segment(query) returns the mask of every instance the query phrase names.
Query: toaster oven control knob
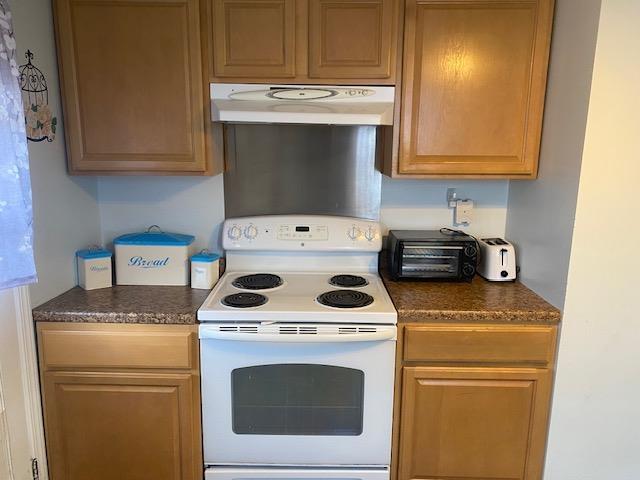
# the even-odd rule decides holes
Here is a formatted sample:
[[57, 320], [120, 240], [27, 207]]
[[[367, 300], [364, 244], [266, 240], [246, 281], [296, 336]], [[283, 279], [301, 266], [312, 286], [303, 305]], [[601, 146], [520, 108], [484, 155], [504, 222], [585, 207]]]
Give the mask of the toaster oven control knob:
[[361, 232], [360, 228], [356, 226], [351, 226], [347, 231], [347, 237], [352, 240], [357, 240], [360, 236], [362, 232]]
[[475, 271], [475, 269], [473, 265], [468, 263], [465, 263], [462, 268], [462, 272], [466, 277], [470, 277], [474, 275]]
[[254, 226], [256, 225], [249, 225], [249, 226], [245, 228], [244, 233], [245, 237], [250, 240], [252, 240], [256, 238], [258, 234], [258, 229]]
[[242, 235], [242, 231], [240, 227], [237, 225], [233, 225], [228, 231], [227, 235], [228, 235], [229, 239], [230, 239], [234, 241], [239, 240]]
[[365, 232], [364, 235], [366, 239], [370, 242], [374, 240], [376, 237], [377, 232], [376, 231], [374, 227], [369, 226]]
[[464, 251], [466, 256], [468, 257], [472, 257], [476, 256], [477, 252], [477, 250], [475, 246], [470, 245], [466, 247]]

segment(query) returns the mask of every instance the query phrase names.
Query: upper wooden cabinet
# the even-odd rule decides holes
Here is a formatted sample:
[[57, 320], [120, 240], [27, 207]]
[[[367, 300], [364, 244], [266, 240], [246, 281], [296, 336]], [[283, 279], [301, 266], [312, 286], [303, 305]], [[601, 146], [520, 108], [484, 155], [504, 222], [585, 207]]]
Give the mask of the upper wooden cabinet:
[[209, 173], [211, 168], [207, 158], [207, 137], [209, 132], [208, 91], [204, 89], [206, 78], [203, 74], [200, 27], [200, 0], [55, 0], [54, 4], [60, 72], [64, 106], [65, 129], [70, 172], [74, 174], [103, 173], [188, 174], [196, 175]]
[[254, 77], [259, 76], [285, 78], [295, 77], [296, 71], [295, 65], [296, 57], [296, 0], [222, 0], [213, 2], [214, 69], [217, 76], [224, 77]]
[[211, 80], [219, 82], [280, 82], [332, 84], [394, 84], [399, 30], [400, 6], [398, 0], [209, 0], [209, 24], [212, 58]]
[[396, 31], [394, 27], [394, 2], [382, 0], [310, 0], [309, 25], [309, 77], [317, 78], [390, 78], [392, 71], [392, 51], [393, 37]]
[[531, 178], [536, 177], [552, 22], [553, 0], [406, 0], [399, 159], [391, 169], [391, 175], [411, 175], [427, 177], [500, 177]]

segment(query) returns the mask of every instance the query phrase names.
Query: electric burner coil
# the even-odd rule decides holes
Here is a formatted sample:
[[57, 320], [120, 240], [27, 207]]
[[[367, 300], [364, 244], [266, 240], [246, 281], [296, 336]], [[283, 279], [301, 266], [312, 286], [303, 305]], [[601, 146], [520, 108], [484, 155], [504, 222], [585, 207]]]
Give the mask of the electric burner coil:
[[356, 275], [348, 274], [340, 274], [332, 277], [329, 281], [330, 284], [338, 287], [349, 288], [353, 288], [365, 286], [369, 283], [364, 277]]
[[374, 302], [374, 298], [370, 295], [360, 291], [345, 289], [327, 291], [316, 298], [318, 302], [326, 306], [337, 308], [359, 308], [367, 306]]
[[251, 290], [260, 290], [276, 288], [283, 284], [282, 278], [278, 275], [266, 273], [259, 273], [257, 274], [253, 274], [241, 276], [235, 279], [231, 284], [237, 288]]
[[247, 308], [260, 306], [265, 304], [268, 300], [266, 296], [260, 294], [248, 292], [243, 292], [225, 296], [221, 301], [222, 304], [229, 307], [238, 308]]

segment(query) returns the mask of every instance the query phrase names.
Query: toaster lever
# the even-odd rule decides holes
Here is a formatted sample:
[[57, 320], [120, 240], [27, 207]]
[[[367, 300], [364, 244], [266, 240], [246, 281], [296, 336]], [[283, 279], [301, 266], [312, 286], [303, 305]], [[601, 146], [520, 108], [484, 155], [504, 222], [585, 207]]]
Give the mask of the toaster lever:
[[505, 264], [505, 256], [508, 252], [508, 250], [503, 248], [503, 249], [500, 250], [501, 262], [501, 263], [504, 268]]

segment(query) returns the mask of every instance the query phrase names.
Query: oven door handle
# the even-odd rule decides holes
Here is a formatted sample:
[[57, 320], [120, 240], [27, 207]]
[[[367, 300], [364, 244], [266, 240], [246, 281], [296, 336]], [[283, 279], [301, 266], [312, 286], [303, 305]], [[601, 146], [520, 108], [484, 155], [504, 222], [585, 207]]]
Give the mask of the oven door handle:
[[396, 329], [386, 329], [375, 332], [350, 333], [340, 334], [329, 333], [305, 334], [256, 333], [238, 332], [223, 332], [219, 331], [214, 328], [209, 329], [204, 326], [200, 326], [199, 339], [210, 339], [236, 341], [268, 342], [277, 343], [315, 343], [360, 342], [396, 340]]

